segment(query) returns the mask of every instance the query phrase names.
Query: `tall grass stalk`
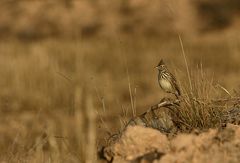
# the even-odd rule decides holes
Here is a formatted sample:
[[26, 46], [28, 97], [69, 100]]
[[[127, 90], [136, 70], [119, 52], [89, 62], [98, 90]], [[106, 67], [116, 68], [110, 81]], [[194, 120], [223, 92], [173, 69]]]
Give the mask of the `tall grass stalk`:
[[89, 96], [87, 99], [86, 105], [88, 121], [88, 131], [87, 133], [88, 137], [86, 149], [87, 152], [86, 157], [86, 163], [92, 163], [96, 162], [96, 130], [96, 117], [95, 110], [93, 104], [92, 98]]
[[126, 57], [124, 56], [126, 55], [123, 55], [124, 63], [126, 71], [127, 76], [128, 88], [130, 98], [131, 108], [132, 113], [132, 117], [135, 117], [136, 115], [136, 109], [134, 103], [134, 96], [132, 91], [132, 87], [130, 78], [128, 66]]
[[77, 86], [75, 89], [74, 103], [75, 113], [74, 115], [76, 128], [76, 135], [78, 139], [77, 138], [78, 147], [80, 151], [81, 160], [79, 161], [83, 161], [87, 158], [84, 157], [86, 156], [84, 148], [86, 140], [87, 135], [86, 134], [86, 121], [84, 117], [85, 117], [85, 113], [83, 111], [84, 106], [82, 102], [83, 96], [83, 91], [81, 87]]
[[134, 106], [134, 99], [132, 91], [132, 88], [130, 80], [129, 71], [127, 67], [127, 73], [128, 85], [130, 100], [131, 104], [132, 116], [135, 117], [136, 115], [136, 108]]
[[180, 42], [182, 53], [184, 59], [187, 72], [189, 84], [191, 91], [192, 93], [192, 84], [190, 75], [189, 68], [187, 61], [185, 52], [182, 40], [180, 35], [178, 35], [179, 40]]

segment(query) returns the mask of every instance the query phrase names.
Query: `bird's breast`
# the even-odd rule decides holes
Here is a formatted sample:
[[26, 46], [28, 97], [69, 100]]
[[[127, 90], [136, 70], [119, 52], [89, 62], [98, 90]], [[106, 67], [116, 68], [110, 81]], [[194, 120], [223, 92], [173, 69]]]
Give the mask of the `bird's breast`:
[[160, 84], [161, 88], [168, 92], [171, 92], [172, 90], [172, 86], [170, 82], [168, 80], [164, 79], [160, 79], [159, 82], [159, 86]]

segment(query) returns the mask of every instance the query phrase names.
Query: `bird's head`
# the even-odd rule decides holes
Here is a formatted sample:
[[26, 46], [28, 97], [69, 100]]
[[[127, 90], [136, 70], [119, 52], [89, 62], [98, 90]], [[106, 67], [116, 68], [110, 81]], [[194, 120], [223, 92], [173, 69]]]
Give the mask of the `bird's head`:
[[159, 70], [167, 68], [166, 67], [166, 66], [162, 58], [159, 63], [155, 68]]

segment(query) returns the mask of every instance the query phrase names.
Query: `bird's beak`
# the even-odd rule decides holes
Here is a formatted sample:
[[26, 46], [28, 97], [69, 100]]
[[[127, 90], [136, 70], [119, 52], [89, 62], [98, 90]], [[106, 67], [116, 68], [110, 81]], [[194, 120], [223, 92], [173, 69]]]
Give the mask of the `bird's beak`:
[[158, 69], [158, 66], [153, 67], [157, 69]]

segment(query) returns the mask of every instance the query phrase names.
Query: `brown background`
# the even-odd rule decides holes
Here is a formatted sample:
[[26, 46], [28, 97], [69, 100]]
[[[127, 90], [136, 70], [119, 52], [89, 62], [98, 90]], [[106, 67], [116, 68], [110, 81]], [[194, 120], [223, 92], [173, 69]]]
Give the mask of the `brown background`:
[[[131, 117], [131, 99], [129, 93], [129, 84], [136, 100], [137, 114], [141, 113], [149, 106], [159, 101], [165, 95], [160, 89], [157, 82], [157, 73], [154, 67], [163, 57], [171, 71], [175, 74], [180, 82], [186, 82], [186, 71], [178, 36], [181, 35], [191, 72], [202, 65], [204, 70], [212, 77], [216, 84], [222, 86], [231, 92], [239, 89], [240, 47], [240, 20], [240, 0], [169, 0], [155, 1], [141, 0], [125, 0], [119, 1], [93, 0], [3, 0], [0, 3], [0, 89], [0, 122], [0, 160], [8, 162], [20, 161], [43, 162], [47, 160], [69, 162], [77, 162], [85, 160], [88, 156], [85, 152], [92, 139], [97, 141], [97, 145], [102, 144], [107, 135], [106, 131], [115, 132], [120, 128], [122, 122]], [[94, 127], [97, 127], [97, 135], [88, 131], [95, 131]], [[95, 123], [92, 114], [98, 116]], [[97, 137], [88, 138], [92, 134]]]

